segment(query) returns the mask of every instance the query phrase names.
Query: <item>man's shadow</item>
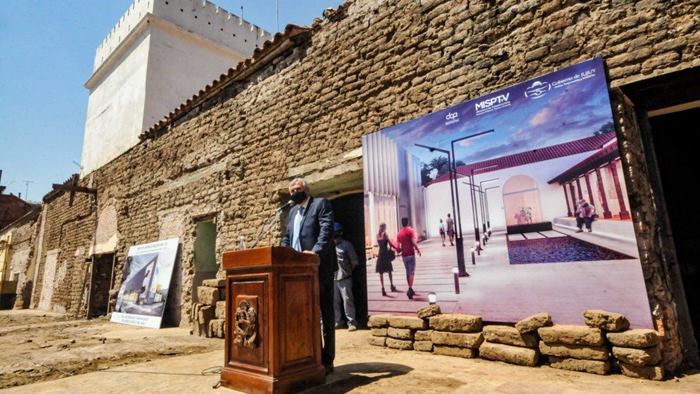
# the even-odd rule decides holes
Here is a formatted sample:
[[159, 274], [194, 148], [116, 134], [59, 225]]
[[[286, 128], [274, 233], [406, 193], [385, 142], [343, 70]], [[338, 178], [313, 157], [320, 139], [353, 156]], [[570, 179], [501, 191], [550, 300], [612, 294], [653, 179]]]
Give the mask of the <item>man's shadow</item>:
[[385, 378], [389, 378], [406, 374], [413, 370], [413, 368], [399, 364], [375, 362], [376, 363], [358, 363], [341, 365], [336, 367], [333, 373], [326, 377], [326, 383], [320, 386], [314, 387], [302, 392], [307, 394], [318, 393], [345, 393], [357, 388]]

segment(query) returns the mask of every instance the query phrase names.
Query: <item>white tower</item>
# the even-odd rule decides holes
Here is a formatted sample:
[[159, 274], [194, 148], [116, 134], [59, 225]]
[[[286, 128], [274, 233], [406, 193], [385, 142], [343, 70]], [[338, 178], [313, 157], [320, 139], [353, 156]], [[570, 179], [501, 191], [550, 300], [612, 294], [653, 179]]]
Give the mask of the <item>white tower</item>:
[[81, 176], [86, 175], [117, 157], [138, 143], [140, 134], [206, 85], [246, 58], [251, 57], [254, 49], [273, 38], [271, 34], [253, 25], [205, 0], [135, 0], [97, 49], [93, 72], [84, 86], [90, 91], [81, 164]]

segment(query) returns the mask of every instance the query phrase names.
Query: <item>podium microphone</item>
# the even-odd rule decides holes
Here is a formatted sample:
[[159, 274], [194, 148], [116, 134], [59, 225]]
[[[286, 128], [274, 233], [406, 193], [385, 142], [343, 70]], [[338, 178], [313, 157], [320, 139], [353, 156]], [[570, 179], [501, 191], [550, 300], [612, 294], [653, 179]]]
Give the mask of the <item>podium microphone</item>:
[[283, 205], [277, 209], [277, 212], [280, 212], [295, 205], [295, 203], [293, 200], [289, 200]]

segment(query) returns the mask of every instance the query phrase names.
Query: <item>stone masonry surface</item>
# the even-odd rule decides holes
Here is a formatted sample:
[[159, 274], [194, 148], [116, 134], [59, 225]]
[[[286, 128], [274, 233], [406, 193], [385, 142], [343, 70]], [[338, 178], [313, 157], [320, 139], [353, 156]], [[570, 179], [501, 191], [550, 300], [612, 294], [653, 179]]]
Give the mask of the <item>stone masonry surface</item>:
[[[309, 37], [284, 49], [277, 58], [166, 123], [155, 137], [147, 139], [80, 181], [82, 186], [97, 188], [97, 198], [79, 192], [70, 206], [67, 194], [57, 194], [43, 206], [46, 219], [38, 279], [34, 286], [34, 300], [40, 299], [47, 252], [58, 251], [53, 290], [49, 300], [52, 309], [85, 316], [87, 258], [100, 211], [111, 206], [117, 211], [118, 241], [116, 245], [115, 287], [120, 284], [128, 246], [177, 236], [182, 244], [167, 314], [173, 324], [187, 325], [191, 314], [194, 271], [194, 231], [199, 218], [214, 218], [217, 232], [216, 256], [232, 248], [241, 234], [250, 239], [282, 201], [286, 181], [295, 175], [313, 176], [327, 169], [358, 164], [359, 157], [344, 159], [346, 153], [361, 147], [361, 136], [537, 76], [598, 55], [605, 60], [612, 88], [634, 81], [700, 65], [700, 3], [687, 1], [615, 1], [565, 2], [475, 1], [351, 0], [314, 23]], [[625, 126], [620, 142], [648, 293], [658, 331], [663, 332], [665, 368], [672, 370], [680, 364], [681, 354], [675, 307], [655, 231], [657, 219], [636, 124], [624, 107], [624, 96], [612, 94], [617, 127]], [[264, 239], [261, 245], [278, 244], [281, 226]]]

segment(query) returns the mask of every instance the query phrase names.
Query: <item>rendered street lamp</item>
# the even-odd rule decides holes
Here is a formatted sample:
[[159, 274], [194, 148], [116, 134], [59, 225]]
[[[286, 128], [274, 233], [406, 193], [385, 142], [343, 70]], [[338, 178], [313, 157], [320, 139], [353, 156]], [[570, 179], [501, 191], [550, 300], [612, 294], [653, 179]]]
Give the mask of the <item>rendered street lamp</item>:
[[[447, 150], [426, 145], [420, 144], [415, 144], [415, 146], [429, 150], [431, 152], [440, 152], [446, 154], [448, 159], [448, 173], [450, 181], [450, 187], [452, 203], [452, 214], [456, 223], [459, 222], [456, 214], [455, 203], [455, 190], [456, 180], [453, 182], [453, 170], [451, 165], [452, 161], [451, 152]], [[461, 234], [456, 238], [457, 263], [459, 276], [468, 277], [469, 275], [466, 271], [464, 260], [464, 252]]]
[[[483, 199], [484, 197], [484, 193], [481, 186], [474, 184], [470, 182], [461, 182], [470, 187], [470, 192], [475, 191], [479, 196], [479, 202], [480, 208], [478, 213], [481, 214], [482, 222], [484, 228], [483, 231], [483, 238], [482, 236], [483, 245], [486, 245], [488, 239], [486, 227], [486, 219], [484, 209]], [[471, 181], [471, 176], [467, 176]], [[481, 251], [478, 248], [477, 251]], [[478, 224], [475, 226], [478, 227]]]
[[485, 205], [484, 201], [486, 200], [486, 196], [483, 184], [486, 183], [497, 181], [499, 180], [498, 176], [497, 178], [493, 178], [488, 180], [480, 181], [479, 184], [479, 189], [481, 192], [481, 199], [480, 199], [482, 214], [482, 222], [483, 232], [486, 236], [487, 232], [487, 207], [485, 211]]
[[[475, 216], [474, 225], [475, 223], [475, 239], [477, 246], [477, 250], [480, 251], [484, 249], [481, 246], [481, 239], [479, 229], [478, 217]], [[487, 165], [489, 166], [484, 166], [471, 169], [471, 180], [473, 184], [474, 174], [475, 172], [480, 170], [489, 169], [499, 166], [497, 165]], [[472, 198], [475, 199], [474, 188], [471, 188]]]
[[[461, 253], [462, 257], [461, 256], [462, 266], [464, 263], [464, 256], [463, 241], [461, 221], [461, 215], [459, 203], [459, 196], [457, 184], [457, 175], [455, 153], [455, 143], [477, 137], [494, 132], [494, 128], [489, 130], [483, 131], [465, 136], [451, 141], [451, 147], [452, 159], [450, 163], [454, 172], [454, 181], [455, 197], [457, 205], [458, 220], [458, 238], [457, 236], [458, 249]], [[473, 193], [471, 203], [473, 216], [476, 212], [474, 198]], [[461, 268], [460, 273], [461, 275]]]

